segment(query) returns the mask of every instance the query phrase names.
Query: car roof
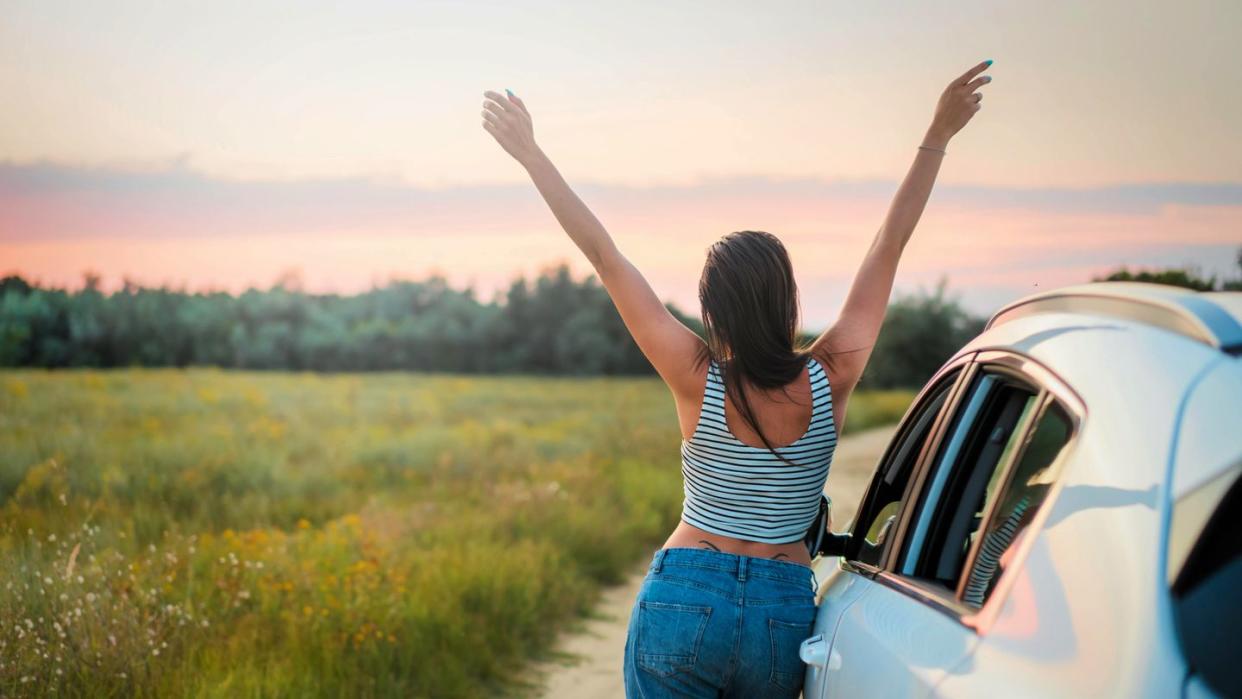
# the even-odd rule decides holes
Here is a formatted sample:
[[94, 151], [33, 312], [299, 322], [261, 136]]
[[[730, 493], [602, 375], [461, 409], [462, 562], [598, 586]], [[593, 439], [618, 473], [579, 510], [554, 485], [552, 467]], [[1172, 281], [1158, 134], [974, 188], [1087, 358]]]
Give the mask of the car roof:
[[[1209, 373], [1214, 384], [1242, 382], [1242, 292], [1196, 292], [1162, 285], [1128, 282], [1101, 282], [1034, 294], [1009, 304], [994, 315], [983, 332], [963, 348], [963, 352], [995, 348], [1031, 356], [1063, 380], [1085, 406], [1084, 430], [1106, 438], [1094, 441], [1102, 458], [1078, 460], [1075, 468], [1090, 470], [1077, 476], [1087, 481], [1126, 489], [1145, 489], [1155, 484], [1168, 484], [1173, 497], [1230, 466], [1221, 456], [1187, 465], [1182, 478], [1170, 472], [1176, 450], [1190, 455], [1200, 452], [1177, 447], [1177, 435], [1185, 423], [1187, 404], [1198, 416], [1217, 410], [1213, 424], [1221, 419], [1222, 400], [1235, 403], [1224, 416], [1237, 415], [1237, 400], [1200, 386]], [[1213, 453], [1242, 454], [1241, 437], [1230, 434], [1224, 447], [1214, 448]], [[1198, 386], [1207, 397], [1190, 401]]]
[[1242, 292], [1199, 292], [1175, 286], [1142, 282], [1097, 282], [1064, 287], [1026, 296], [1003, 307], [989, 321], [988, 328], [1014, 318], [1041, 312], [1060, 311], [1100, 315], [1112, 318], [1133, 320], [1172, 331], [1234, 355], [1242, 354]]

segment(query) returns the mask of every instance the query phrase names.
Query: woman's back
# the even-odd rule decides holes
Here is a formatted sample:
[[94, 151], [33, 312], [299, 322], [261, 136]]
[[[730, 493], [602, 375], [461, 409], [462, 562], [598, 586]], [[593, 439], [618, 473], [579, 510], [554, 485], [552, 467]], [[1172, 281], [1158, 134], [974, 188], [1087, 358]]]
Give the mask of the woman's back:
[[709, 363], [699, 420], [692, 435], [681, 444], [684, 484], [683, 520], [697, 529], [722, 536], [769, 544], [786, 544], [800, 541], [818, 512], [819, 502], [837, 440], [830, 386], [825, 372], [817, 360], [808, 357], [806, 370], [811, 407], [809, 419], [800, 423], [801, 433], [785, 443], [773, 444], [775, 451], [744, 443], [731, 432], [727, 419], [726, 396], [723, 373], [713, 360]]
[[[811, 422], [813, 409], [812, 370], [809, 362], [806, 368], [791, 384], [773, 389], [760, 389], [751, 385], [746, 385], [746, 396], [760, 428], [772, 446], [779, 448], [790, 444], [802, 436]], [[725, 400], [725, 421], [731, 434], [741, 443], [758, 448], [766, 448], [758, 433], [744, 418], [727, 394]], [[708, 381], [704, 380], [706, 390]]]

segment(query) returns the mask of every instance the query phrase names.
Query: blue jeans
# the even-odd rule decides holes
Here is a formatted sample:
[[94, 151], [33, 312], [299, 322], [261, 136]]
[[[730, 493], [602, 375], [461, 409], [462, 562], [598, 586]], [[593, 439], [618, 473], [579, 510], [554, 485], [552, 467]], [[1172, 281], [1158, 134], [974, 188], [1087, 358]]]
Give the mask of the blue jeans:
[[695, 548], [673, 548], [656, 551], [632, 610], [624, 652], [624, 679], [627, 697], [649, 699], [672, 697], [798, 697], [803, 686], [805, 667], [798, 654], [802, 641], [811, 636], [816, 613], [814, 576], [811, 569], [801, 564]]

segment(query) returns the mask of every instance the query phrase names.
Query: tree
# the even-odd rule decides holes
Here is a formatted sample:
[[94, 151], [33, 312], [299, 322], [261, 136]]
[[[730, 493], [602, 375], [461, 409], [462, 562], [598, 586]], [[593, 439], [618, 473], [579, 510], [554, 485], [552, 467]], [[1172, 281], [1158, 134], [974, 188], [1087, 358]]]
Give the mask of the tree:
[[923, 385], [943, 363], [967, 342], [981, 332], [987, 320], [968, 313], [958, 301], [946, 295], [947, 279], [941, 278], [933, 291], [902, 295], [889, 305], [876, 344], [860, 382], [861, 388], [916, 388]]
[[1123, 266], [1103, 277], [1095, 277], [1091, 281], [1137, 281], [1171, 285], [1198, 291], [1229, 290], [1242, 290], [1242, 247], [1238, 248], [1235, 258], [1238, 269], [1238, 275], [1236, 279], [1217, 280], [1215, 276], [1203, 277], [1197, 271], [1179, 267], [1140, 270], [1133, 272]]

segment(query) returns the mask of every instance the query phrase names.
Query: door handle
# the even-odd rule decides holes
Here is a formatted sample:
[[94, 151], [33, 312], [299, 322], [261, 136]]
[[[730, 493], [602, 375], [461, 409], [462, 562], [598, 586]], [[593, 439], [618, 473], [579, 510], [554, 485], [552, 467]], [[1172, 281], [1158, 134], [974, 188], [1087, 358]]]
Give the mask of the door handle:
[[803, 641], [799, 650], [799, 655], [803, 662], [814, 667], [823, 668], [827, 665], [828, 653], [828, 645], [822, 633], [813, 636]]

